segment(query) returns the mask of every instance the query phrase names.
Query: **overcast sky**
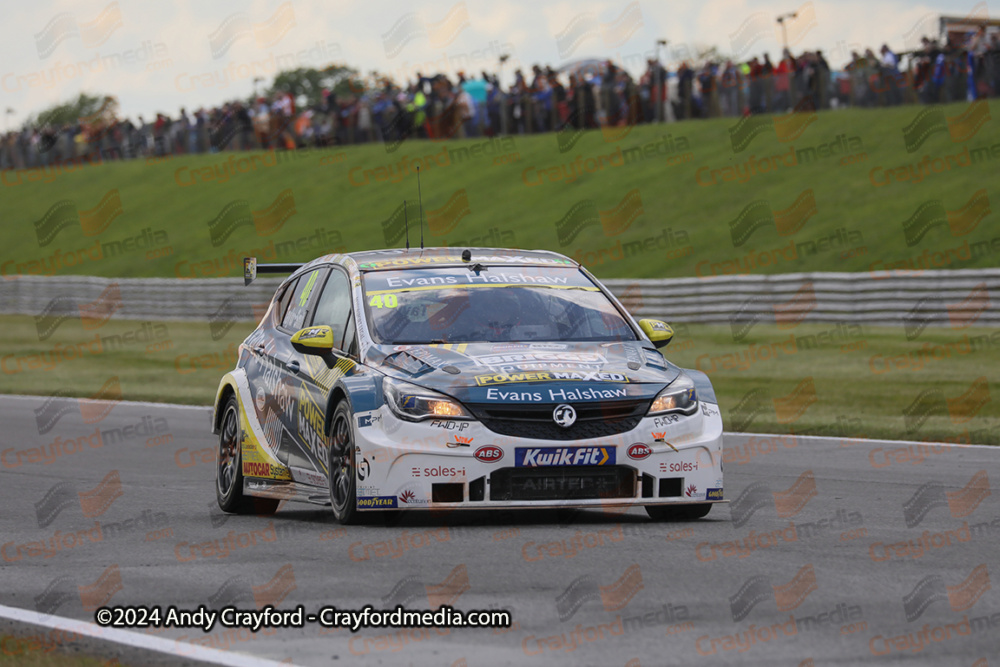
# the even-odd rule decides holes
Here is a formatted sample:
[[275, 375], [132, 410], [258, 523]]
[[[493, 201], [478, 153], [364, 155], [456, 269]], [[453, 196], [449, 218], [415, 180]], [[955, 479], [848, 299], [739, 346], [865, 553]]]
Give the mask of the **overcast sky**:
[[913, 45], [922, 33], [935, 32], [938, 14], [996, 16], [987, 3], [896, 0], [781, 1], [713, 0], [686, 3], [645, 0], [631, 2], [508, 0], [428, 0], [412, 3], [282, 0], [172, 2], [156, 3], [145, 0], [59, 0], [55, 2], [6, 2], [0, 32], [0, 100], [11, 127], [52, 103], [75, 97], [80, 91], [117, 95], [124, 115], [176, 114], [178, 109], [213, 105], [252, 92], [254, 75], [270, 80], [277, 69], [342, 62], [365, 71], [377, 70], [395, 75], [398, 82], [416, 72], [495, 71], [499, 52], [509, 52], [505, 83], [516, 66], [559, 65], [583, 58], [610, 58], [626, 64], [637, 76], [658, 39], [670, 41], [662, 53], [670, 63], [695, 55], [698, 50], [714, 44], [723, 52], [746, 57], [766, 51], [777, 57], [781, 48], [781, 32], [774, 18], [789, 11], [799, 15], [785, 23], [792, 51], [823, 49], [834, 68], [841, 67], [852, 48], [879, 47], [884, 41], [897, 51]]

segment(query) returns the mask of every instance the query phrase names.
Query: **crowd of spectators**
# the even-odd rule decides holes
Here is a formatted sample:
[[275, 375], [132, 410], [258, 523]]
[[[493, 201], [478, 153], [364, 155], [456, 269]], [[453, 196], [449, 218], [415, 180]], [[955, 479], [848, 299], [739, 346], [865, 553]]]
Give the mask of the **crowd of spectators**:
[[821, 50], [793, 54], [786, 49], [777, 64], [767, 54], [740, 63], [711, 61], [696, 66], [684, 61], [672, 72], [651, 58], [639, 79], [611, 61], [584, 61], [559, 70], [535, 65], [528, 73], [516, 68], [512, 84], [503, 89], [496, 75], [483, 71], [480, 76], [418, 75], [403, 87], [385, 79], [363, 89], [354, 87], [339, 95], [324, 89], [321, 101], [298, 109], [293, 94], [281, 91], [246, 101], [232, 101], [221, 106], [148, 119], [108, 118], [106, 114], [57, 127], [27, 126], [0, 136], [0, 168], [32, 168], [72, 160], [96, 161], [230, 150], [292, 149], [382, 141], [391, 147], [408, 138], [442, 139], [550, 132], [570, 128], [590, 128], [797, 110], [944, 103], [1000, 95], [1000, 38], [982, 28], [964, 41], [923, 39], [921, 48], [899, 55], [884, 44], [878, 52], [854, 52], [842, 70], [833, 71]]

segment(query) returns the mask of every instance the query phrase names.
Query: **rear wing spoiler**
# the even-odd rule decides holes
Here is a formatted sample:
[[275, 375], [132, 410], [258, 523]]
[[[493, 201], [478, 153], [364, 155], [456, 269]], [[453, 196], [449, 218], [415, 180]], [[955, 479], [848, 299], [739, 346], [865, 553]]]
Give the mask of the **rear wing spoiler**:
[[290, 274], [305, 265], [301, 263], [284, 263], [258, 264], [256, 257], [244, 257], [244, 284], [247, 286], [256, 279], [258, 273]]

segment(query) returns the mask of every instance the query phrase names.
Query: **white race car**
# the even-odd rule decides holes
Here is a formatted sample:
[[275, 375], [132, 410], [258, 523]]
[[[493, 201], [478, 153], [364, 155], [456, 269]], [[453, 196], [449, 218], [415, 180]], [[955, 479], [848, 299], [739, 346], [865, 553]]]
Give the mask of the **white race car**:
[[603, 508], [642, 505], [653, 519], [697, 520], [723, 499], [722, 418], [710, 381], [703, 373], [674, 366], [659, 353], [674, 334], [667, 324], [654, 320], [635, 321], [609, 291], [575, 261], [555, 253], [539, 251], [437, 248], [421, 250], [386, 250], [324, 256], [304, 265], [259, 265], [250, 257], [245, 264], [247, 283], [259, 272], [292, 273], [277, 290], [263, 320], [241, 345], [237, 366], [221, 378], [212, 426], [220, 438], [216, 485], [219, 507], [230, 513], [272, 513], [282, 498], [330, 505], [339, 522], [352, 523], [380, 510], [447, 508], [465, 509], [554, 507]]

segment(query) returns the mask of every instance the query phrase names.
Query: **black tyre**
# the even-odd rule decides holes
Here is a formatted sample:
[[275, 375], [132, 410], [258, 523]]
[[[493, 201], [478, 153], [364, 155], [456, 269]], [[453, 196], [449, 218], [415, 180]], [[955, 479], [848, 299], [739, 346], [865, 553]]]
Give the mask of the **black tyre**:
[[346, 525], [360, 523], [360, 514], [357, 510], [357, 480], [354, 449], [355, 445], [352, 414], [349, 405], [346, 401], [341, 401], [336, 407], [331, 421], [328, 476], [332, 510], [339, 523]]
[[220, 508], [227, 513], [264, 515], [275, 513], [280, 501], [276, 499], [251, 497], [243, 494], [243, 479], [241, 457], [241, 431], [237, 398], [231, 395], [225, 405], [221, 423], [219, 448], [217, 457], [216, 478], [217, 500]]
[[670, 506], [672, 505], [659, 505], [645, 506], [645, 509], [650, 518], [656, 521], [691, 521], [703, 518], [709, 513], [712, 507], [712, 503], [705, 503], [701, 504], [693, 504]]

